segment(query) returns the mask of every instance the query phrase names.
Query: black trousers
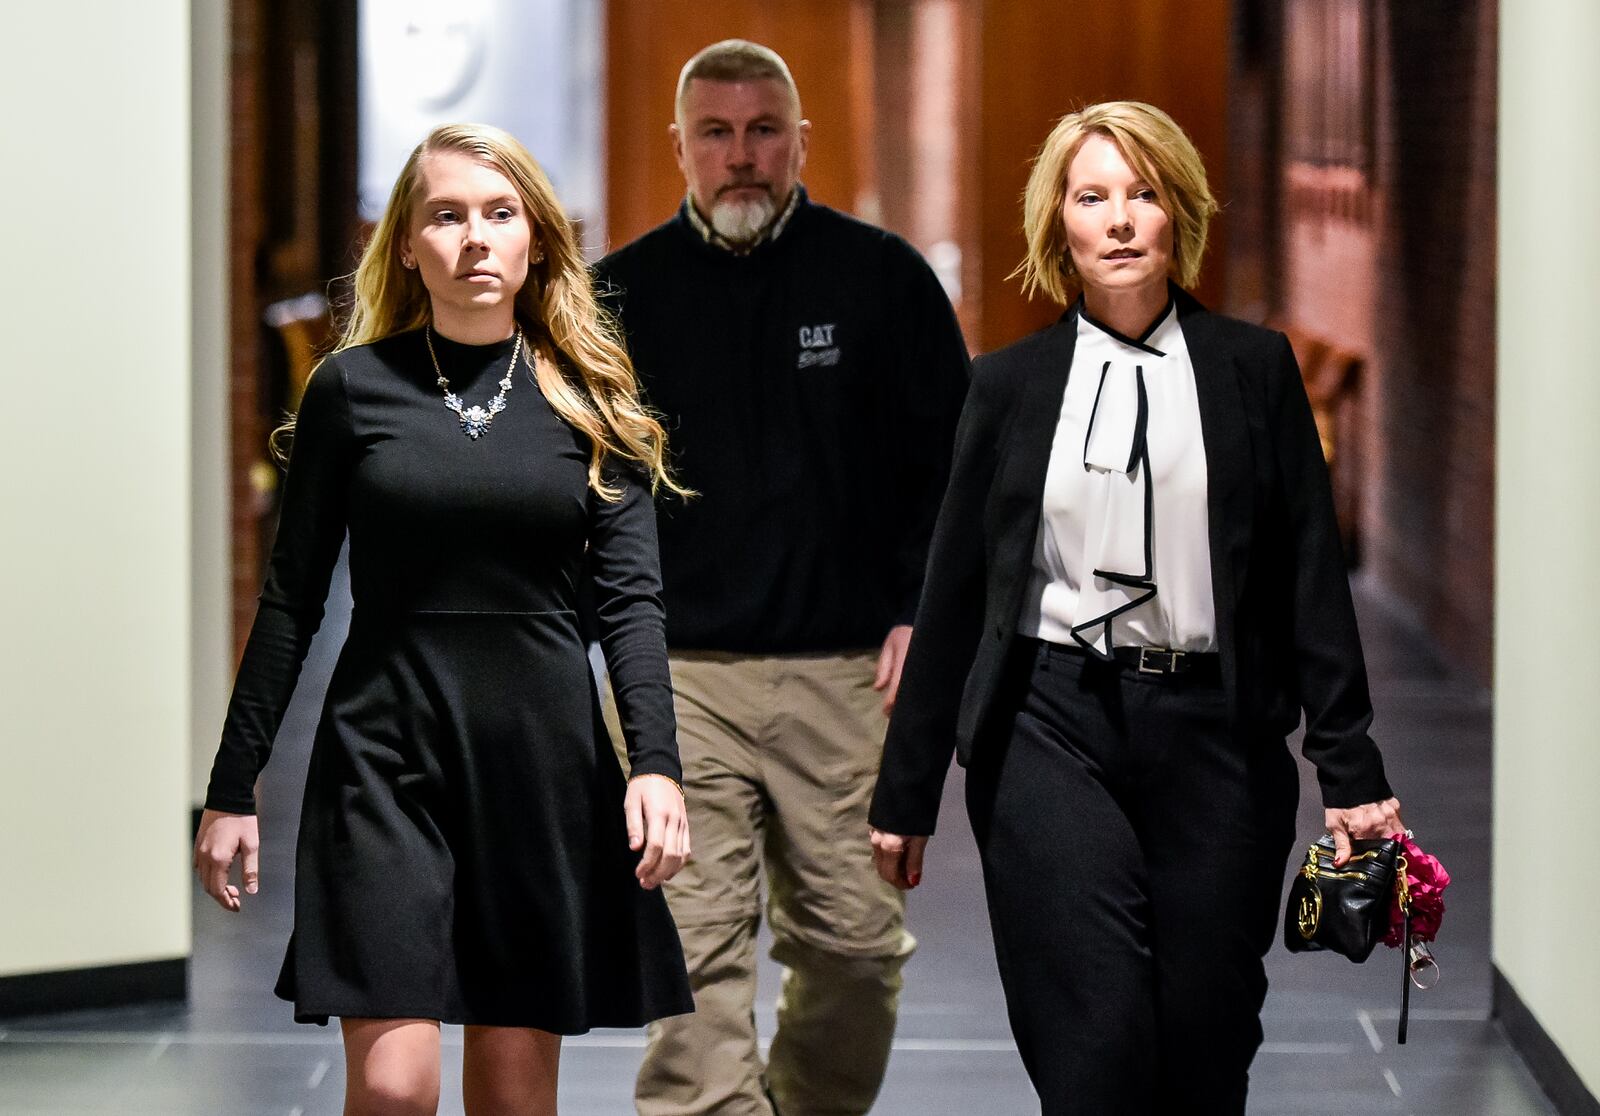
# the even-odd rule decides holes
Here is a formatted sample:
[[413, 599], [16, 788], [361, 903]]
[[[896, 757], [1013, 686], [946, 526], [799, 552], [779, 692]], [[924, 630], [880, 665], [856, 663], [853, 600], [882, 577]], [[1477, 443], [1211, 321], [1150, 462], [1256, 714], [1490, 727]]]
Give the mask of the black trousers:
[[1028, 643], [1013, 665], [1009, 738], [968, 772], [968, 806], [979, 843], [996, 949], [1013, 1031], [1045, 1116], [1244, 1113], [1250, 1063], [1262, 1039], [1259, 1014], [1267, 989], [1262, 957], [1276, 937], [1281, 887], [1293, 838], [1299, 784], [1294, 760], [1281, 739], [1244, 740], [1228, 728], [1224, 692], [1217, 683], [1135, 673], [1051, 645]]

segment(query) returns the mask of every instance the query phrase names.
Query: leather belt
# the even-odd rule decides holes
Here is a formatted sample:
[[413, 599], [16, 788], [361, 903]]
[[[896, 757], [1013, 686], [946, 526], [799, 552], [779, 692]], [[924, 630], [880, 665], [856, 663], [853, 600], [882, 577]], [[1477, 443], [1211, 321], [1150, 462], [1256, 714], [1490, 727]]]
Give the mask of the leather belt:
[[1220, 654], [1187, 652], [1163, 648], [1137, 647], [1117, 647], [1111, 652], [1118, 663], [1145, 674], [1186, 674], [1210, 671], [1220, 678]]
[[[1221, 678], [1220, 654], [1213, 652], [1189, 652], [1163, 648], [1122, 646], [1112, 648], [1112, 665], [1143, 675], [1182, 678], [1187, 681], [1219, 682]], [[1038, 641], [1033, 641], [1048, 654], [1068, 656], [1098, 662], [1105, 661], [1080, 646]]]

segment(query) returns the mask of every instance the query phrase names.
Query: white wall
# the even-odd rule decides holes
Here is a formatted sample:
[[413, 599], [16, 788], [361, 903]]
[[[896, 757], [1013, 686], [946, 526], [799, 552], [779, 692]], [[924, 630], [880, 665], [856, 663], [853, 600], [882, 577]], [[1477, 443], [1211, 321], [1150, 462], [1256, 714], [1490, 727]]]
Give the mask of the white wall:
[[380, 215], [394, 181], [408, 154], [433, 126], [453, 122], [484, 122], [509, 130], [532, 152], [552, 181], [569, 215], [583, 221], [586, 244], [604, 244], [604, 212], [602, 124], [603, 4], [600, 0], [359, 0], [359, 77], [360, 203], [362, 215], [374, 220]]
[[0, 47], [0, 105], [6, 106], [6, 173], [0, 177], [5, 265], [0, 271], [0, 389], [0, 500], [6, 541], [0, 555], [0, 975], [185, 956], [190, 942], [187, 830], [190, 694], [190, 15], [187, 0], [83, 0], [77, 3], [8, 5]]
[[1493, 941], [1495, 963], [1593, 1092], [1600, 1096], [1600, 872], [1595, 819], [1600, 807], [1600, 730], [1596, 726], [1596, 690], [1600, 677], [1600, 333], [1600, 211], [1594, 190], [1600, 171], [1600, 7], [1592, 0], [1520, 0], [1501, 4], [1498, 211], [1498, 320]]

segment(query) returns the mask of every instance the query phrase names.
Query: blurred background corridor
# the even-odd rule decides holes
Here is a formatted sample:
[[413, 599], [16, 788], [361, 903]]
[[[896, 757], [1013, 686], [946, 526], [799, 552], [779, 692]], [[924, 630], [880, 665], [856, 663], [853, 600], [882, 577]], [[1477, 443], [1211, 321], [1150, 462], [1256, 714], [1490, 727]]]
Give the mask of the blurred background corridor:
[[[4, 384], [12, 403], [0, 454], [7, 541], [0, 559], [0, 1113], [337, 1113], [342, 1073], [337, 1031], [295, 1026], [270, 990], [289, 925], [293, 837], [309, 742], [348, 606], [341, 581], [262, 785], [263, 895], [228, 917], [191, 885], [188, 844], [274, 531], [280, 475], [266, 441], [330, 342], [359, 249], [408, 151], [434, 123], [474, 119], [507, 127], [542, 161], [594, 258], [669, 218], [684, 193], [667, 134], [677, 70], [702, 45], [736, 35], [770, 45], [789, 61], [813, 130], [804, 182], [813, 198], [900, 233], [925, 255], [951, 297], [972, 353], [988, 352], [1054, 320], [1060, 308], [1020, 295], [1021, 193], [1035, 149], [1062, 112], [1103, 99], [1142, 99], [1167, 109], [1197, 142], [1221, 205], [1197, 295], [1210, 308], [1284, 329], [1296, 348], [1323, 440], [1373, 676], [1377, 736], [1419, 837], [1456, 876], [1438, 952], [1444, 983], [1414, 998], [1411, 1044], [1393, 1046], [1398, 988], [1387, 950], [1365, 966], [1273, 952], [1264, 1048], [1253, 1070], [1252, 1113], [1600, 1113], [1600, 868], [1590, 853], [1600, 751], [1589, 700], [1600, 671], [1600, 506], [1599, 353], [1591, 320], [1600, 297], [1600, 8], [1590, 0], [639, 0], [96, 0], [70, 6], [15, 0], [0, 57], [0, 94], [10, 106]], [[919, 939], [881, 1114], [1003, 1114], [1037, 1111], [1006, 1026], [973, 847], [953, 777], [934, 882], [911, 899], [909, 925]], [[643, 1035], [600, 1031], [565, 1044], [563, 1112], [626, 1113]], [[1304, 771], [1300, 832], [1320, 830], [1312, 773]], [[461, 1111], [449, 1055], [461, 1032], [447, 1030], [444, 1112]], [[766, 968], [759, 1012], [769, 1034], [776, 968]]]

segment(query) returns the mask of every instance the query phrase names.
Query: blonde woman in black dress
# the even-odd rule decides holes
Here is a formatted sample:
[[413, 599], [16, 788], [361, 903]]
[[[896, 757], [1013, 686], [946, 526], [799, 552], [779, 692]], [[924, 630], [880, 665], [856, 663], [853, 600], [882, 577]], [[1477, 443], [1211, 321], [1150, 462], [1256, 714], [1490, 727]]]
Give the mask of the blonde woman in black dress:
[[[259, 850], [253, 789], [319, 621], [334, 561], [348, 530], [354, 616], [326, 700], [311, 759], [296, 862], [294, 930], [276, 990], [303, 1023], [340, 1018], [347, 1056], [347, 1115], [435, 1112], [439, 1098], [439, 1022], [465, 1024], [464, 1096], [470, 1116], [554, 1114], [560, 1037], [598, 1026], [632, 1026], [693, 1009], [677, 936], [659, 889], [690, 854], [667, 666], [651, 491], [667, 477], [661, 428], [640, 405], [630, 362], [595, 305], [577, 241], [545, 175], [515, 139], [491, 127], [462, 125], [435, 129], [406, 162], [356, 275], [357, 305], [339, 348], [313, 374], [297, 419], [278, 537], [222, 736], [194, 854], [206, 891], [230, 912], [241, 909], [241, 889], [228, 882], [232, 860], [243, 858], [242, 893], [257, 891]], [[574, 610], [580, 579], [589, 577], [631, 764], [625, 780], [599, 721], [598, 701]]]

